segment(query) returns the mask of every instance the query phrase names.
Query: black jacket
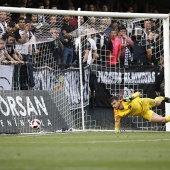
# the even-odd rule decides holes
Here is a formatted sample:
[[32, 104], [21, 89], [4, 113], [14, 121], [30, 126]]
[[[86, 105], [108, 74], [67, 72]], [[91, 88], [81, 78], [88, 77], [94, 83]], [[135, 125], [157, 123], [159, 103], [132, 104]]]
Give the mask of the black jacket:
[[155, 80], [154, 90], [159, 92], [161, 93], [159, 94], [164, 96], [164, 66], [162, 69], [158, 71], [156, 75]]

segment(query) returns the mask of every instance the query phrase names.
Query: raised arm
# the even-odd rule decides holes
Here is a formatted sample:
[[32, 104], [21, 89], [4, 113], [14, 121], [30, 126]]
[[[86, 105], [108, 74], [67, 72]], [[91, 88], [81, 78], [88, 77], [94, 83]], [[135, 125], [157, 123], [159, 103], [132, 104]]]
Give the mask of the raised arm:
[[120, 124], [121, 118], [118, 114], [117, 116], [115, 112], [115, 117], [114, 115], [115, 119], [115, 133], [119, 133], [120, 131]]
[[134, 97], [132, 98], [140, 97], [140, 92], [136, 92], [130, 96]]
[[124, 99], [123, 100], [123, 101], [128, 102], [132, 101], [134, 98], [139, 97], [140, 97], [140, 92], [134, 92], [136, 93], [132, 94]]

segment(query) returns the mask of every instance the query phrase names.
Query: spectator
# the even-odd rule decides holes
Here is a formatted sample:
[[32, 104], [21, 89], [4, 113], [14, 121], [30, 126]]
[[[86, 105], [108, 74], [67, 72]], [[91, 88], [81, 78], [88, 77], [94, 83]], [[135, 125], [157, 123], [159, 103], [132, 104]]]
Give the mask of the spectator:
[[44, 0], [44, 9], [50, 9], [50, 0]]
[[23, 63], [21, 64], [25, 63], [22, 61], [22, 56], [19, 52], [15, 50], [15, 34], [11, 33], [7, 33], [5, 37], [6, 47], [6, 49], [11, 58], [12, 58], [16, 61], [17, 61], [19, 62], [14, 62], [15, 64], [19, 63]]
[[2, 35], [6, 33], [7, 25], [6, 19], [7, 17], [7, 13], [5, 12], [0, 12], [0, 37], [2, 37]]
[[154, 34], [154, 41], [156, 41], [159, 37], [159, 30], [157, 28], [158, 23], [156, 26], [156, 19], [150, 19], [151, 26], [151, 30]]
[[50, 15], [49, 18], [49, 24], [53, 26], [57, 26], [57, 24], [56, 15]]
[[[8, 43], [6, 40], [1, 39], [2, 47], [1, 45], [1, 49], [4, 51], [3, 52], [1, 51], [5, 57], [6, 61], [6, 64], [10, 63], [11, 64], [17, 64], [18, 62], [17, 61], [13, 59], [14, 58], [10, 56], [8, 52], [8, 47], [6, 43]], [[4, 41], [5, 41], [4, 48], [2, 49], [2, 48]], [[10, 39], [9, 42], [11, 41]], [[8, 36], [7, 37], [8, 39]], [[10, 36], [10, 38], [11, 38], [11, 37]]]
[[[42, 23], [46, 22], [45, 17], [45, 15], [43, 14], [38, 14], [38, 23]], [[43, 3], [39, 3], [38, 8], [40, 9], [44, 9], [44, 7]]]
[[100, 18], [100, 25], [104, 25], [105, 27], [105, 34], [109, 28], [109, 27], [111, 23], [111, 19], [108, 17], [102, 17], [104, 18]]
[[[54, 15], [56, 16], [57, 26], [57, 27], [61, 27], [63, 19], [63, 16], [61, 15]], [[54, 4], [51, 6], [51, 9], [56, 10], [58, 10], [58, 6]]]
[[97, 49], [96, 43], [94, 39], [96, 30], [94, 28], [90, 28], [92, 29], [87, 30], [87, 41], [90, 42], [91, 49], [88, 55], [87, 60], [87, 64], [89, 64], [89, 65], [94, 63], [94, 61], [98, 58]]
[[9, 33], [14, 33], [16, 29], [16, 27], [14, 26], [16, 26], [15, 22], [12, 22], [12, 21], [7, 24], [7, 29], [5, 35], [4, 33], [2, 37], [5, 41], [6, 39], [6, 35]]
[[108, 7], [105, 3], [104, 5], [103, 3], [101, 11], [104, 12], [109, 12]]
[[91, 28], [97, 29], [97, 24], [96, 17], [92, 16], [93, 17], [89, 17], [88, 22], [88, 23]]
[[95, 5], [95, 10], [97, 11], [101, 11], [101, 0], [96, 0]]
[[[63, 41], [63, 37], [61, 32], [61, 28], [57, 27], [58, 26], [57, 23], [56, 15], [51, 15], [49, 18], [49, 23], [51, 26], [52, 31], [54, 28], [55, 30], [55, 31], [58, 35], [59, 32], [59, 37], [61, 41]], [[56, 31], [57, 31], [58, 32], [56, 32]]]
[[5, 47], [5, 43], [4, 39], [0, 38], [0, 65], [3, 64], [8, 64], [9, 63], [7, 59], [6, 58], [4, 51]]
[[132, 6], [129, 6], [127, 10], [127, 12], [132, 13], [134, 12], [134, 10]]
[[33, 35], [36, 31], [36, 28], [41, 25], [38, 24], [38, 18], [37, 14], [31, 14], [31, 18], [30, 16], [31, 22], [31, 30], [33, 33]]
[[144, 20], [144, 26], [142, 38], [143, 39], [147, 40], [147, 35], [149, 32], [150, 30], [151, 32], [151, 24], [150, 20]]
[[31, 38], [33, 35], [33, 34], [30, 30], [30, 23], [25, 23], [25, 19], [23, 18], [19, 18], [18, 20], [18, 24], [19, 28], [15, 31], [16, 44], [16, 48], [18, 52], [20, 52], [23, 57], [23, 61], [28, 62], [29, 60], [30, 55], [32, 48], [31, 50], [31, 45], [28, 43]]
[[134, 13], [137, 13], [138, 11], [138, 5], [136, 1], [137, 0], [133, 0], [132, 3], [132, 5]]
[[29, 8], [34, 8], [35, 6], [35, 5], [33, 1], [34, 0], [28, 0], [27, 3], [26, 7]]
[[94, 4], [89, 4], [88, 8], [89, 6], [88, 10], [91, 11], [96, 11], [96, 8]]
[[[78, 21], [76, 17], [74, 16], [70, 16], [69, 22], [71, 26], [72, 24], [76, 29], [78, 26]], [[75, 10], [74, 6], [70, 6], [69, 5], [68, 10], [73, 10], [74, 11]]]
[[32, 27], [33, 26], [37, 24], [38, 22], [38, 18], [37, 14], [31, 14], [31, 18], [30, 16], [31, 22]]
[[88, 11], [89, 10], [89, 6], [87, 2], [86, 1], [83, 5], [82, 11], [83, 10], [84, 11]]
[[52, 27], [51, 30], [52, 37], [54, 40], [50, 42], [49, 43], [50, 51], [51, 49], [52, 58], [54, 58], [55, 63], [55, 67], [56, 65], [57, 67], [55, 68], [56, 70], [59, 64], [61, 64], [61, 55], [64, 48], [64, 47], [60, 39], [60, 36], [58, 30], [57, 31], [56, 27]]
[[12, 62], [14, 65], [15, 63], [14, 68], [14, 89], [16, 90], [20, 90], [18, 89], [19, 87], [19, 79], [20, 65], [18, 64], [24, 64], [24, 61], [22, 61], [22, 56], [19, 52], [15, 50], [15, 35], [11, 33], [7, 33], [9, 34], [6, 34], [6, 49], [9, 56], [13, 59], [15, 59]]
[[105, 25], [100, 25], [99, 28], [99, 33], [96, 34], [96, 38], [97, 52], [101, 61], [101, 63], [102, 65], [106, 65], [106, 53], [108, 48], [109, 42], [109, 36], [104, 33], [105, 27]]
[[157, 65], [158, 61], [157, 57], [154, 56], [157, 54], [154, 54], [156, 50], [155, 49], [155, 45], [156, 47], [154, 40], [154, 33], [150, 31], [149, 30], [147, 37], [147, 41], [146, 42], [148, 45], [150, 49], [148, 52], [151, 54], [149, 55], [148, 53], [148, 56], [149, 64], [153, 65]]
[[131, 38], [127, 36], [126, 27], [122, 25], [122, 26], [119, 27], [119, 37], [121, 41], [121, 51], [120, 60], [120, 64], [124, 65], [128, 65], [130, 64], [131, 54], [131, 49], [129, 48], [132, 48], [134, 43]]
[[109, 65], [115, 65], [120, 62], [121, 48], [121, 42], [119, 38], [118, 37], [118, 30], [115, 28], [111, 30], [110, 34], [110, 38], [109, 51], [110, 49], [109, 58]]
[[51, 7], [51, 9], [56, 10], [58, 9], [57, 6], [58, 5], [53, 4]]
[[73, 38], [71, 32], [75, 30], [75, 27], [71, 25], [70, 24], [69, 22], [70, 16], [64, 16], [63, 24], [62, 29], [63, 41], [64, 48], [62, 56], [62, 64], [64, 64], [62, 68], [63, 69], [65, 64], [70, 64], [68, 65], [72, 64], [73, 60]]
[[22, 7], [26, 7], [27, 5], [27, 1], [29, 0], [22, 0], [19, 2], [19, 6]]
[[109, 35], [110, 35], [111, 30], [113, 29], [117, 29], [118, 31], [119, 23], [117, 20], [112, 20], [110, 25], [105, 31], [106, 34]]
[[147, 40], [142, 38], [142, 29], [140, 27], [136, 27], [134, 31], [134, 33], [132, 37], [133, 43], [134, 41], [133, 52], [133, 64], [136, 65], [136, 64], [139, 65], [147, 65], [149, 64], [149, 60], [151, 56], [151, 44], [147, 43]]
[[[28, 64], [21, 67], [21, 71], [20, 80], [21, 90], [27, 90], [29, 85], [31, 87], [33, 87], [35, 85], [33, 80], [32, 65], [29, 61], [30, 61], [30, 56], [39, 52], [36, 48], [36, 44], [35, 37], [32, 32], [31, 29], [31, 22], [30, 20], [26, 20], [25, 22], [24, 18], [19, 18], [18, 20], [18, 24], [19, 28], [15, 31], [16, 45], [16, 50], [22, 55], [23, 61], [27, 63]], [[29, 80], [28, 78], [27, 67], [29, 70]]]
[[57, 9], [61, 9], [61, 5], [60, 7], [61, 3], [60, 0], [50, 0], [51, 8], [52, 10], [52, 6], [56, 6]]

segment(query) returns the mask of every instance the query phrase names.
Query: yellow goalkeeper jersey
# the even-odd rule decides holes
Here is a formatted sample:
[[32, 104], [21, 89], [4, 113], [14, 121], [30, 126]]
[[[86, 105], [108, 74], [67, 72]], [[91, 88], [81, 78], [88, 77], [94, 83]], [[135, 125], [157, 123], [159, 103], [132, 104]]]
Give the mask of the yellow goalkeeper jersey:
[[115, 130], [118, 130], [120, 127], [120, 121], [122, 117], [127, 116], [139, 116], [144, 118], [150, 121], [151, 119], [151, 118], [153, 111], [151, 110], [150, 109], [156, 105], [155, 100], [148, 98], [144, 98], [136, 97], [136, 98], [129, 102], [125, 102], [121, 100], [120, 102], [121, 102], [124, 108], [124, 109], [120, 110], [122, 109], [114, 109], [115, 125]]

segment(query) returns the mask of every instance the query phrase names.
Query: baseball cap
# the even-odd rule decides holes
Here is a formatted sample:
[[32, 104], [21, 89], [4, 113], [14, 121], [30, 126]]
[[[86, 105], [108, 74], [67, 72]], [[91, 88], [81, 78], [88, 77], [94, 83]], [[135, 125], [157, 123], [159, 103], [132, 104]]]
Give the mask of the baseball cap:
[[7, 26], [11, 27], [15, 27], [16, 23], [15, 25], [15, 22], [12, 21], [8, 23]]

